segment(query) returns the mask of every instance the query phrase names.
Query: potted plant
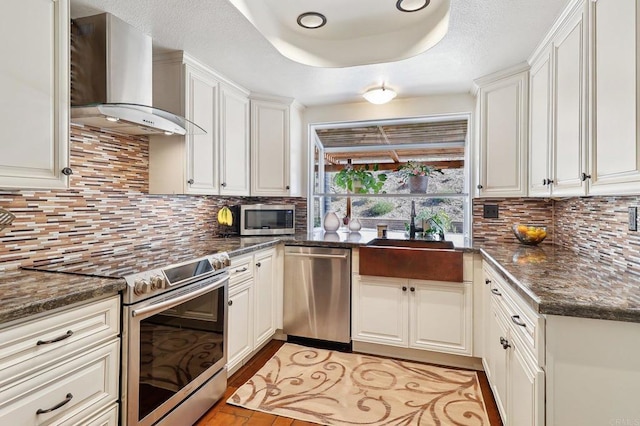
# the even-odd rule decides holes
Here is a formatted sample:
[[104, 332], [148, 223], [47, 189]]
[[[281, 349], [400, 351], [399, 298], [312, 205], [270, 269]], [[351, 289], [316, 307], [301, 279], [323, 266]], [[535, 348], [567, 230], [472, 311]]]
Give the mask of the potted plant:
[[413, 162], [410, 161], [400, 166], [399, 166], [397, 170], [404, 182], [408, 183], [410, 193], [426, 193], [429, 176], [436, 172], [443, 174], [441, 170], [429, 166], [423, 163]]
[[378, 194], [387, 178], [387, 175], [383, 173], [376, 174], [372, 173], [378, 171], [378, 164], [374, 165], [371, 170], [368, 164], [361, 166], [348, 165], [337, 173], [334, 178], [334, 183], [339, 187], [345, 189], [349, 192], [354, 193], [368, 193], [371, 191]]

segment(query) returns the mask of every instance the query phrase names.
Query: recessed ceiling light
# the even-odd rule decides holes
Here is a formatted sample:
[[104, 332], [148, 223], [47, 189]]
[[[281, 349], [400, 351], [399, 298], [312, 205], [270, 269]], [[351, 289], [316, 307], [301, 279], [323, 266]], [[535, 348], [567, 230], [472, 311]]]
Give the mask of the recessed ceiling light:
[[379, 88], [370, 89], [362, 95], [368, 102], [375, 104], [383, 104], [388, 102], [395, 98], [397, 94], [394, 90], [388, 89], [383, 86]]
[[297, 19], [297, 23], [302, 27], [308, 29], [316, 29], [321, 27], [325, 25], [327, 21], [325, 16], [317, 12], [305, 12], [307, 13], [300, 14]]
[[397, 9], [403, 12], [415, 12], [425, 8], [430, 4], [430, 0], [398, 0], [396, 4]]

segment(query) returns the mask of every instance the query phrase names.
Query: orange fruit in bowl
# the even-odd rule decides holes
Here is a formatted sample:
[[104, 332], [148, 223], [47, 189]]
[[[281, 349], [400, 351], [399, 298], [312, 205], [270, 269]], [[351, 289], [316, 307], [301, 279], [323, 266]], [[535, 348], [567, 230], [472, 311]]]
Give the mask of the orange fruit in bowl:
[[522, 234], [524, 234], [528, 231], [528, 227], [524, 225], [520, 225], [517, 227], [517, 231]]

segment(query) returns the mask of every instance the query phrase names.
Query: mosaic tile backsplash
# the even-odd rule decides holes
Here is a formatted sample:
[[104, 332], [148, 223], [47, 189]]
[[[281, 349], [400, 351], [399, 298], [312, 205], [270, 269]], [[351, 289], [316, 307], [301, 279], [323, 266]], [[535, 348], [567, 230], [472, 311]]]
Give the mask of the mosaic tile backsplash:
[[[576, 197], [554, 200], [517, 198], [499, 199], [474, 199], [473, 208], [473, 238], [475, 243], [492, 242], [517, 242], [511, 230], [511, 225], [516, 223], [548, 225], [548, 237], [540, 244], [557, 244], [584, 256], [588, 256], [602, 262], [613, 263], [640, 275], [640, 231], [628, 231], [628, 207], [640, 207], [640, 196], [609, 197]], [[483, 219], [483, 204], [497, 204], [499, 208], [499, 219]]]
[[0, 191], [0, 206], [17, 215], [13, 224], [0, 232], [0, 268], [11, 269], [38, 260], [70, 257], [79, 258], [90, 257], [93, 253], [132, 249], [188, 239], [196, 241], [218, 234], [216, 214], [220, 206], [247, 203], [296, 204], [296, 229], [304, 230], [306, 226], [306, 198], [281, 198], [148, 195], [148, 140], [144, 137], [124, 136], [79, 126], [71, 126], [71, 167], [75, 173], [71, 176], [70, 189], [49, 191]]

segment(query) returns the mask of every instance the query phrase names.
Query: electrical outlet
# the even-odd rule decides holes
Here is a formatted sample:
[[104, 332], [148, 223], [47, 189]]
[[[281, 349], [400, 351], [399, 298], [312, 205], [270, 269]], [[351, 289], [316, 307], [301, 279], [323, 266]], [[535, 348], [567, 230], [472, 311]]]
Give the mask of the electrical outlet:
[[485, 204], [484, 206], [483, 204], [483, 218], [497, 218], [499, 217], [498, 210], [498, 205], [489, 204]]
[[637, 216], [637, 207], [629, 207], [628, 212], [628, 230], [631, 231], [637, 231], [638, 229]]

